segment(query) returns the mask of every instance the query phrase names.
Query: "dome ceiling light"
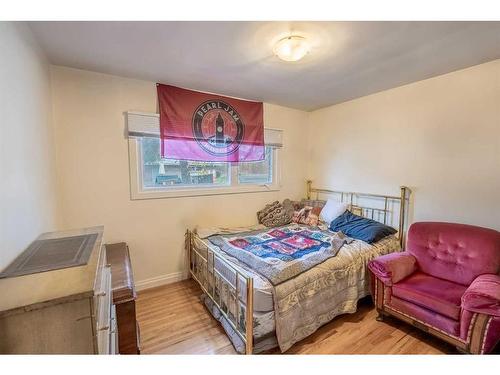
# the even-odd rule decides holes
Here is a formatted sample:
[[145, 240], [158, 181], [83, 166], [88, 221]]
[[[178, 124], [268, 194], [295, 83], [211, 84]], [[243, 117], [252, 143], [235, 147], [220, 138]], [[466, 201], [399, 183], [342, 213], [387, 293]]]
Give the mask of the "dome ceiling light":
[[306, 38], [297, 35], [293, 35], [284, 38], [278, 41], [275, 45], [273, 51], [280, 59], [288, 62], [292, 62], [297, 61], [303, 58], [309, 51], [310, 47], [308, 43]]

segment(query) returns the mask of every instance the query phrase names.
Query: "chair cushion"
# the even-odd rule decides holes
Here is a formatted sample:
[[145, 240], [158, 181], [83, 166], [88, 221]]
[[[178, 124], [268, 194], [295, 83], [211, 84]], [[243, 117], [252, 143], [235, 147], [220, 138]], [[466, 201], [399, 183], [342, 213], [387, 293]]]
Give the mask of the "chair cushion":
[[456, 320], [460, 320], [461, 298], [467, 288], [465, 286], [431, 276], [418, 271], [408, 277], [393, 285], [392, 292], [393, 296], [397, 297], [448, 317]]
[[460, 331], [460, 322], [425, 308], [399, 298], [392, 296], [389, 305], [390, 308], [405, 314], [422, 322], [432, 327], [445, 332], [452, 336], [459, 337]]
[[408, 232], [408, 238], [406, 250], [416, 258], [419, 269], [427, 274], [464, 285], [470, 285], [475, 278], [483, 274], [498, 274], [500, 270], [500, 232], [490, 229], [461, 224], [436, 222], [419, 222], [411, 225]]

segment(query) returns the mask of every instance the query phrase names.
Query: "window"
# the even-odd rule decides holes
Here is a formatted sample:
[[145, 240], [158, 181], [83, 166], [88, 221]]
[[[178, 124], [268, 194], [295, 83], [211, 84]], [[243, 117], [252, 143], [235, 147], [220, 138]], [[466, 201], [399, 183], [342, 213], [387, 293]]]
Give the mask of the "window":
[[265, 156], [265, 160], [256, 162], [240, 163], [238, 170], [238, 180], [239, 184], [270, 184], [273, 182], [272, 165], [273, 161], [272, 154], [272, 148], [266, 146]]
[[266, 146], [265, 155], [265, 160], [255, 162], [233, 163], [185, 161], [178, 160], [162, 159], [160, 155], [160, 141], [157, 137], [146, 135], [129, 136], [129, 157], [131, 192], [131, 199], [146, 199], [204, 195], [227, 194], [253, 192], [275, 191], [280, 189], [279, 147]]
[[142, 189], [148, 189], [155, 188], [159, 189], [167, 187], [196, 186], [204, 185], [211, 186], [230, 186], [230, 167], [228, 163], [205, 162], [185, 161], [165, 159], [161, 159], [160, 154], [160, 142], [159, 138], [142, 137], [140, 140], [140, 147], [142, 170]]

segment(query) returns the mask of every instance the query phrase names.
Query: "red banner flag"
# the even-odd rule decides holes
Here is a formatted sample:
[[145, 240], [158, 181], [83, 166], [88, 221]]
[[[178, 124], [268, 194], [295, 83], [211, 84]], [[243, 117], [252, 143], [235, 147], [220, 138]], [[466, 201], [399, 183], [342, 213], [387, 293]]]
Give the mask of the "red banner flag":
[[157, 89], [159, 105], [160, 119], [161, 154], [163, 158], [185, 160], [227, 162], [251, 161], [264, 160], [264, 147], [263, 103], [248, 101], [189, 90], [167, 85], [158, 84]]

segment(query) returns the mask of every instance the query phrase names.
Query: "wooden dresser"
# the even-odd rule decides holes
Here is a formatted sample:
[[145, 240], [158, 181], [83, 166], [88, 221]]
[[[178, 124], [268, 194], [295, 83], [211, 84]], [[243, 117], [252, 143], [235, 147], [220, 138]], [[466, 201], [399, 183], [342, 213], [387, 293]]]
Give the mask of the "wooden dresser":
[[[0, 279], [0, 353], [40, 354], [44, 353], [63, 354], [113, 354], [117, 352], [117, 336], [115, 312], [111, 297], [111, 269], [107, 261], [105, 248], [103, 244], [103, 226], [76, 230], [47, 233], [40, 236], [37, 240], [61, 240], [66, 238], [94, 234], [87, 250], [90, 254], [86, 264]], [[59, 247], [59, 251], [64, 253], [64, 248]]]
[[110, 244], [106, 244], [106, 252], [108, 261], [111, 266], [112, 276], [112, 285], [113, 303], [116, 308], [116, 316], [119, 333], [118, 338], [120, 354], [140, 354], [140, 335], [139, 326], [136, 317], [136, 310], [135, 301], [137, 297], [134, 282], [129, 250], [127, 244], [123, 242], [122, 243]]

